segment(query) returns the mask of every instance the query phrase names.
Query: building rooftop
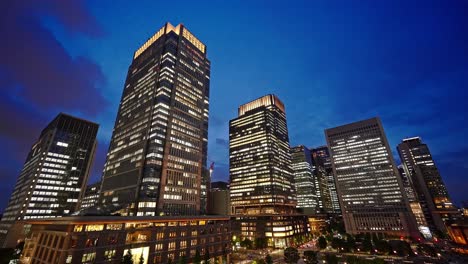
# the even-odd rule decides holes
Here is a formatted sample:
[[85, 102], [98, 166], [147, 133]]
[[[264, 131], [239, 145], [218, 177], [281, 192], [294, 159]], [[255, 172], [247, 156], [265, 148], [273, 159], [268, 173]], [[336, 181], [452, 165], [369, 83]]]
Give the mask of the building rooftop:
[[54, 218], [42, 219], [38, 219], [24, 220], [25, 223], [32, 224], [44, 224], [48, 225], [61, 224], [75, 224], [98, 223], [112, 223], [119, 222], [117, 223], [126, 222], [155, 222], [178, 221], [203, 220], [229, 220], [231, 216], [215, 215], [201, 215], [199, 216], [75, 216]]

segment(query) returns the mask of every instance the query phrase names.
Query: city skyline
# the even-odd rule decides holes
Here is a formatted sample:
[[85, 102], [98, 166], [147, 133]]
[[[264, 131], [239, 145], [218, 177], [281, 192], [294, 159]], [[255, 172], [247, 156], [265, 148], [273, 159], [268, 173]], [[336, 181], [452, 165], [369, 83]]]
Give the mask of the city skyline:
[[[121, 15], [116, 8], [101, 16], [103, 6], [93, 6], [77, 6], [77, 21], [66, 20], [66, 8], [42, 11], [42, 15], [33, 15], [17, 6], [7, 6], [13, 18], [6, 16], [8, 28], [1, 27], [2, 32], [11, 36], [11, 43], [2, 43], [2, 51], [11, 51], [13, 42], [24, 50], [14, 63], [6, 52], [0, 67], [2, 118], [9, 123], [1, 129], [0, 140], [12, 153], [1, 153], [2, 166], [1, 181], [0, 212], [5, 208], [27, 152], [41, 128], [59, 112], [63, 111], [100, 124], [97, 152], [89, 184], [100, 179], [127, 67], [132, 58], [131, 53], [167, 21], [177, 24], [183, 23], [210, 47], [210, 60], [215, 61], [213, 68], [208, 162], [215, 161], [214, 180], [228, 180], [228, 120], [234, 118], [238, 105], [268, 93], [276, 93], [288, 108], [288, 122], [291, 145], [319, 146], [325, 144], [324, 129], [379, 115], [385, 127], [394, 157], [396, 144], [406, 137], [419, 136], [430, 146], [436, 163], [454, 201], [458, 204], [465, 198], [462, 191], [467, 187], [466, 143], [459, 143], [457, 138], [468, 131], [467, 125], [461, 122], [467, 110], [463, 103], [467, 93], [461, 89], [466, 85], [467, 52], [461, 48], [467, 41], [466, 17], [455, 6], [446, 6], [436, 12], [435, 18], [428, 14], [437, 8], [431, 5], [417, 16], [429, 27], [416, 36], [416, 44], [398, 48], [412, 32], [421, 29], [421, 25], [411, 19], [409, 14], [399, 10], [383, 11], [383, 6], [377, 6], [377, 13], [384, 16], [382, 25], [395, 39], [388, 45], [382, 43], [387, 37], [378, 34], [374, 40], [374, 33], [381, 33], [378, 29], [366, 25], [368, 21], [355, 20], [348, 5], [334, 12], [330, 6], [307, 6], [306, 10], [325, 11], [329, 18], [321, 16], [315, 20], [317, 27], [306, 27], [303, 22], [310, 22], [303, 12], [287, 6], [283, 22], [295, 12], [299, 12], [298, 18], [291, 22], [295, 28], [274, 21], [268, 12], [260, 12], [259, 18], [247, 19], [236, 7], [230, 12], [241, 21], [240, 25], [215, 16], [200, 19], [190, 14], [188, 6], [179, 13], [151, 15], [145, 12], [137, 21], [123, 25], [132, 20], [132, 16], [105, 21], [106, 17]], [[390, 22], [392, 12], [400, 13], [411, 24], [407, 31]], [[312, 36], [305, 36], [302, 44], [291, 38], [282, 37], [286, 28], [290, 36], [305, 29]], [[361, 6], [360, 14], [371, 21], [381, 21], [372, 14], [370, 6]], [[264, 50], [261, 42], [252, 44], [249, 39], [258, 36], [273, 42]], [[26, 38], [37, 39], [36, 52], [17, 44], [28, 42]], [[351, 41], [349, 46], [344, 47], [332, 42], [340, 37]], [[285, 52], [279, 56], [277, 65], [268, 56], [286, 48]], [[303, 59], [290, 59], [310, 46], [314, 48], [306, 52]], [[31, 65], [20, 69], [17, 62], [24, 62], [27, 57], [32, 59]], [[354, 53], [363, 54], [356, 68], [351, 68], [355, 61]], [[420, 51], [417, 45], [427, 41], [437, 40]], [[143, 7], [120, 8], [134, 14]], [[353, 104], [345, 103], [341, 97], [354, 96]], [[281, 7], [272, 3], [271, 14], [277, 14]], [[41, 68], [47, 80], [33, 74]], [[358, 45], [362, 43], [373, 49], [367, 53]], [[237, 81], [228, 73], [237, 71], [241, 74]], [[385, 104], [373, 102], [376, 97], [385, 97]], [[349, 38], [346, 28], [357, 34], [357, 38]], [[385, 52], [398, 55], [396, 59], [384, 56]], [[433, 52], [430, 62], [421, 56]], [[209, 27], [218, 19], [220, 24], [213, 28]], [[339, 22], [352, 22], [348, 28]], [[248, 65], [241, 64], [247, 58], [251, 59]], [[22, 38], [13, 31], [26, 33]], [[221, 34], [217, 33], [223, 26], [227, 29]], [[372, 60], [368, 57], [376, 54], [378, 58]], [[20, 20], [26, 14], [30, 20]], [[373, 71], [372, 66], [377, 63], [379, 67]], [[394, 101], [409, 101], [398, 105]], [[344, 76], [347, 82], [337, 81]], [[438, 23], [440, 28], [430, 28]], [[128, 35], [128, 40], [119, 40]], [[57, 94], [47, 97], [42, 94]], [[444, 17], [448, 12], [452, 18]], [[330, 24], [336, 17], [338, 22]], [[112, 27], [118, 22], [117, 30]], [[298, 74], [303, 76], [294, 81]], [[64, 93], [60, 87], [67, 87]]]

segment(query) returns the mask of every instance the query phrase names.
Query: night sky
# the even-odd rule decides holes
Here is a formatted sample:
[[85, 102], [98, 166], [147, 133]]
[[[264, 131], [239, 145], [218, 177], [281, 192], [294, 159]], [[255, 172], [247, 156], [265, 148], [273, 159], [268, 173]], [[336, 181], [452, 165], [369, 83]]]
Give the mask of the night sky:
[[405, 137], [420, 136], [429, 146], [453, 199], [457, 204], [468, 199], [468, 123], [466, 119], [468, 106], [468, 1], [400, 1], [258, 1], [234, 3], [195, 1], [68, 1], [0, 1], [0, 146], [0, 212], [5, 208], [29, 149], [43, 128], [61, 111], [100, 123], [98, 146], [90, 183], [100, 179], [125, 78], [134, 51], [168, 21], [175, 25], [182, 23], [207, 46], [208, 56], [212, 63], [210, 105], [209, 150], [208, 160], [215, 162], [214, 180], [228, 180], [228, 122], [237, 115], [237, 106], [269, 93], [274, 93], [285, 103], [291, 145], [303, 144], [310, 147], [325, 144], [324, 129], [376, 116], [381, 118], [395, 156], [397, 144]]

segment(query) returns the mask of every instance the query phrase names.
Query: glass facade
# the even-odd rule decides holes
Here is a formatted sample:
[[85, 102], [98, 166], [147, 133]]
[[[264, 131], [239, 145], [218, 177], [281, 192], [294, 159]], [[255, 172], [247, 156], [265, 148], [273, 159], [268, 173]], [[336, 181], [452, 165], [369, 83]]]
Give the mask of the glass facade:
[[206, 47], [181, 24], [175, 27], [168, 23], [135, 52], [133, 61], [129, 68], [109, 149], [102, 179], [100, 203], [108, 210], [126, 215], [152, 216], [157, 215], [193, 215], [205, 210], [200, 204], [206, 205], [206, 201], [200, 202], [204, 184], [202, 175], [206, 168], [210, 72], [210, 63], [206, 56]]
[[327, 146], [322, 146], [320, 147], [314, 148], [311, 150], [312, 156], [312, 160], [314, 168], [314, 175], [319, 185], [317, 192], [320, 198], [319, 201], [320, 209], [327, 213], [340, 213], [340, 206], [336, 189], [335, 179], [334, 179], [332, 166], [329, 151]]
[[343, 218], [347, 232], [352, 234], [361, 233], [374, 233], [398, 236], [418, 236], [415, 219], [410, 211], [407, 199], [403, 191], [403, 187], [396, 168], [394, 162], [380, 119], [373, 118], [366, 120], [330, 129], [325, 131], [332, 160], [333, 169], [335, 174], [338, 194], [342, 208]]
[[296, 201], [290, 152], [288, 132], [286, 122], [286, 117], [283, 103], [275, 95], [267, 95], [239, 107], [239, 116], [230, 121], [229, 133], [230, 145], [230, 192], [231, 204], [234, 214], [281, 214], [295, 212]]
[[94, 123], [61, 113], [42, 131], [39, 138], [33, 145], [27, 157], [23, 168], [18, 178], [14, 189], [0, 223], [0, 246], [5, 237], [13, 222], [21, 220], [60, 217], [71, 214], [77, 210], [78, 202], [86, 185], [91, 164], [94, 157], [98, 125]]
[[313, 214], [318, 212], [319, 208], [319, 204], [318, 200], [320, 192], [321, 191], [317, 191], [316, 184], [315, 176], [313, 173], [312, 163], [310, 150], [303, 145], [291, 148], [292, 166], [296, 191], [297, 201], [297, 208], [300, 208], [304, 213], [309, 214]]
[[427, 145], [418, 137], [403, 139], [403, 140], [397, 147], [400, 157], [404, 174], [408, 180], [408, 185], [415, 189], [412, 195], [415, 200], [419, 201], [421, 207], [427, 223], [432, 231], [446, 232], [446, 228], [444, 222], [458, 218], [460, 214], [452, 203], [448, 193], [447, 189], [437, 168]]

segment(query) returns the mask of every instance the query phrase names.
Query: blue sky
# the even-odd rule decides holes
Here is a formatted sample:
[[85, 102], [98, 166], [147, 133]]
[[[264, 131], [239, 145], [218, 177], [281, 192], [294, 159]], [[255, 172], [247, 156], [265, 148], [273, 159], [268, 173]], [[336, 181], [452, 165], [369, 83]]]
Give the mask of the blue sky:
[[98, 148], [90, 182], [96, 182], [100, 177], [128, 67], [134, 51], [166, 22], [182, 23], [206, 45], [208, 56], [212, 63], [211, 74], [209, 147], [208, 161], [215, 161], [214, 180], [228, 180], [228, 121], [236, 116], [239, 105], [269, 93], [277, 94], [286, 106], [291, 145], [319, 146], [325, 144], [324, 129], [375, 116], [380, 116], [395, 155], [397, 145], [404, 137], [421, 136], [430, 148], [451, 195], [457, 203], [468, 198], [465, 193], [468, 188], [468, 141], [464, 139], [468, 132], [467, 115], [468, 61], [468, 1], [238, 1], [234, 2], [212, 1], [140, 1], [136, 4], [129, 1], [31, 1], [1, 3], [0, 8], [7, 11], [0, 19], [0, 31], [5, 38], [0, 44], [0, 117], [5, 121], [0, 128], [0, 143], [5, 148], [0, 154], [0, 212], [5, 207], [30, 146], [37, 138], [41, 129], [61, 110], [99, 123]]

